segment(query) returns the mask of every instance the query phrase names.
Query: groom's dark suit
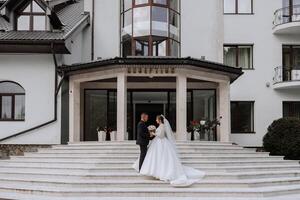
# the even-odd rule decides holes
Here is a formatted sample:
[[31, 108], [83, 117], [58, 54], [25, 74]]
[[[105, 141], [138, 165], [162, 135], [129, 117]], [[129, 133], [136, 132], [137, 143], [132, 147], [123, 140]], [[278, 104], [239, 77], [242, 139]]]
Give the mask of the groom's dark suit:
[[141, 169], [142, 165], [147, 153], [147, 147], [149, 143], [149, 139], [150, 141], [152, 139], [150, 135], [149, 131], [144, 121], [140, 121], [137, 126], [137, 139], [136, 144], [140, 146], [140, 153], [139, 166], [139, 170]]

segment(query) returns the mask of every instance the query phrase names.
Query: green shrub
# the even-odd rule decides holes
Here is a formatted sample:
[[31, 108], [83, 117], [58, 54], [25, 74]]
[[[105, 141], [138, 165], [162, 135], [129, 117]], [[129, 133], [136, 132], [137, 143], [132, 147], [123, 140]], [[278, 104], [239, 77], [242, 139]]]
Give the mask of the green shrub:
[[299, 160], [300, 158], [300, 119], [296, 118], [281, 118], [283, 119], [276, 120], [268, 127], [268, 131], [266, 135], [264, 136], [263, 141], [263, 145], [265, 150], [271, 153], [271, 155], [280, 155], [285, 156], [286, 159], [294, 159]]

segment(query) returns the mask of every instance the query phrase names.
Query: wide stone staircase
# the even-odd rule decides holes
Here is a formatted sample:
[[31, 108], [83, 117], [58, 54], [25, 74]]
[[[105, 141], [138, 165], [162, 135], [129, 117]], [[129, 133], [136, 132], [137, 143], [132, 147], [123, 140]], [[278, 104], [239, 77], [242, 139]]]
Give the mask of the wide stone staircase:
[[300, 199], [300, 166], [298, 161], [288, 161], [279, 156], [271, 156], [264, 152], [257, 152], [253, 149], [247, 149], [230, 143], [208, 142], [177, 142], [180, 156], [183, 164], [205, 171], [207, 175], [203, 180], [189, 188], [175, 188], [164, 182], [148, 177], [141, 176], [131, 168], [139, 153], [139, 147], [133, 142], [127, 141], [125, 142], [106, 142], [100, 143], [96, 142], [74, 143], [67, 145], [56, 145], [51, 148], [42, 148], [33, 153], [27, 153], [23, 156], [14, 156], [7, 160], [0, 160], [0, 198], [13, 199], [88, 199], [100, 199], [106, 197], [114, 197], [118, 199], [125, 196], [129, 199], [136, 197], [168, 197], [172, 199], [179, 197], [199, 198], [208, 199], [212, 197], [221, 199], [225, 198], [232, 199], [237, 198], [258, 199], [283, 197], [285, 199], [291, 195], [296, 199]]

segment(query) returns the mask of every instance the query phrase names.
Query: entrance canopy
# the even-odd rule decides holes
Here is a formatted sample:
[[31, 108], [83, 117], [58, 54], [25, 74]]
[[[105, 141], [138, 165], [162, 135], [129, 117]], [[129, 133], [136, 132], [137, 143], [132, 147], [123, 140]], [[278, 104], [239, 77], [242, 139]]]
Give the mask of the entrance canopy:
[[159, 69], [159, 68], [164, 66], [170, 67], [169, 69], [173, 70], [176, 68], [185, 68], [190, 67], [199, 68], [195, 70], [203, 71], [207, 71], [228, 76], [231, 82], [234, 82], [237, 78], [243, 74], [242, 69], [234, 67], [227, 66], [219, 63], [188, 57], [183, 58], [165, 57], [130, 57], [122, 58], [116, 57], [116, 58], [101, 60], [94, 61], [92, 62], [75, 64], [66, 66], [65, 65], [60, 68], [60, 72], [65, 75], [73, 75], [78, 74], [95, 71], [99, 70], [99, 68], [117, 68], [121, 67], [128, 68], [135, 66], [137, 67], [140, 66]]
[[96, 130], [98, 126], [107, 126], [117, 132], [116, 139], [120, 141], [128, 139], [135, 139], [136, 135], [135, 130], [135, 126], [139, 118], [139, 113], [145, 111], [154, 116], [159, 113], [167, 115], [170, 119], [172, 127], [176, 135], [177, 140], [186, 140], [187, 132], [187, 127], [189, 120], [198, 120], [204, 117], [209, 119], [222, 117], [221, 121], [221, 125], [217, 131], [215, 139], [223, 142], [230, 141], [230, 84], [243, 74], [241, 68], [235, 68], [212, 62], [192, 58], [150, 57], [131, 57], [127, 58], [116, 58], [72, 65], [68, 66], [61, 66], [60, 73], [65, 77], [69, 77], [69, 125], [70, 129], [69, 138], [69, 142], [74, 142], [86, 140], [93, 140], [97, 139]]

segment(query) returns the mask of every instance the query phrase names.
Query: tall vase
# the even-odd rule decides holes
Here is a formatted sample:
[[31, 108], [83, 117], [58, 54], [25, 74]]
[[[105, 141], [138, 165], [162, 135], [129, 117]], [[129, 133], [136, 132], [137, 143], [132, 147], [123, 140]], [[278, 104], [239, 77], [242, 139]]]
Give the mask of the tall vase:
[[104, 131], [98, 131], [98, 141], [100, 142], [105, 141], [106, 136], [106, 132]]
[[110, 134], [110, 140], [112, 141], [116, 141], [116, 131], [111, 131]]
[[185, 137], [187, 137], [187, 141], [190, 141], [191, 139], [191, 135], [192, 133], [191, 132], [187, 132], [187, 136]]

